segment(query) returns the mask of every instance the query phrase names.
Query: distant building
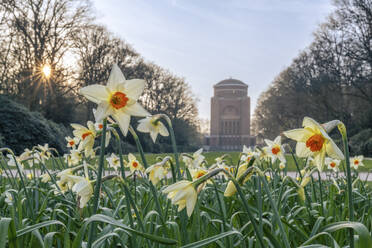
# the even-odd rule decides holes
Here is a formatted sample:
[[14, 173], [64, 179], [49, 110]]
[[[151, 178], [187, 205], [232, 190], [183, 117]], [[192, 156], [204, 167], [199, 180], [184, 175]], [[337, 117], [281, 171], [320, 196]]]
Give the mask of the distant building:
[[238, 150], [242, 149], [243, 145], [250, 146], [255, 146], [255, 137], [250, 135], [250, 98], [248, 95], [248, 85], [239, 80], [234, 79], [226, 79], [214, 85], [214, 95], [211, 99], [211, 109], [210, 132], [210, 136], [205, 138], [205, 148], [212, 150]]

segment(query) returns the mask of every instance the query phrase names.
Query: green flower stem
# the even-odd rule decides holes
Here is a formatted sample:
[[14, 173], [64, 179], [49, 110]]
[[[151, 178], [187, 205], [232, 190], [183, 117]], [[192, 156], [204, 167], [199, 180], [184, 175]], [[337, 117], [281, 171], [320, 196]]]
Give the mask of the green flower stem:
[[[346, 167], [347, 180], [349, 211], [349, 221], [354, 221], [354, 207], [353, 203], [352, 186], [352, 179], [351, 175], [350, 158], [348, 144], [347, 132], [345, 126], [341, 121], [337, 126], [342, 136], [342, 139], [344, 147], [344, 151]], [[353, 229], [350, 229], [350, 248], [354, 248], [354, 233]]]
[[[141, 143], [140, 142], [138, 136], [134, 130], [132, 126], [129, 126], [129, 131], [132, 135], [134, 139], [138, 150], [140, 154], [143, 165], [146, 168], [148, 168], [147, 160], [146, 160]], [[156, 207], [161, 219], [163, 225], [165, 228], [165, 223], [164, 216], [162, 210], [155, 187], [151, 181], [149, 181], [150, 187], [150, 189], [153, 195], [155, 202]]]
[[[107, 123], [107, 119], [103, 119], [103, 126], [101, 140], [100, 155], [99, 160], [97, 177], [94, 190], [93, 203], [93, 213], [92, 215], [96, 214], [98, 209], [99, 203], [99, 195], [101, 187], [102, 177], [102, 173], [104, 165], [105, 145], [106, 135]], [[90, 227], [90, 228], [87, 247], [89, 248], [91, 247], [95, 231], [95, 223], [93, 222]]]
[[322, 182], [321, 175], [319, 170], [317, 170], [318, 176], [319, 188], [320, 194], [321, 210], [321, 215], [324, 215], [323, 202], [324, 204], [323, 199], [323, 193]]
[[179, 155], [177, 149], [176, 141], [173, 127], [170, 119], [167, 115], [163, 114], [159, 115], [167, 122], [171, 138], [172, 147], [175, 157], [177, 171], [178, 179], [181, 179], [182, 177], [180, 170]]

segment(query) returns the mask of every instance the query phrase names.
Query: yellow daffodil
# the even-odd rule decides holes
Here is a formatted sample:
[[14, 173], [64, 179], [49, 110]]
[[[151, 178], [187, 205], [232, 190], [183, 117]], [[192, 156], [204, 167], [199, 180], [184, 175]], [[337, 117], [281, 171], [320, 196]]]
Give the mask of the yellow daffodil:
[[34, 176], [30, 173], [29, 174], [28, 172], [27, 177], [30, 181], [33, 177]]
[[[228, 183], [226, 188], [224, 194], [225, 197], [229, 197], [235, 194], [237, 190], [235, 184], [230, 180]], [[248, 163], [244, 163], [239, 166], [238, 171], [236, 177], [236, 179], [239, 179], [245, 173], [248, 168]], [[249, 180], [252, 174], [250, 172], [244, 179], [242, 183], [244, 184], [245, 182]]]
[[150, 115], [137, 101], [144, 89], [146, 81], [139, 79], [126, 80], [119, 67], [115, 64], [112, 69], [106, 86], [95, 84], [80, 89], [80, 93], [85, 96], [89, 100], [98, 104], [97, 111], [96, 110], [97, 122], [109, 116], [112, 116], [118, 124], [124, 135], [127, 134], [131, 116], [135, 116], [142, 117]]
[[75, 148], [75, 146], [79, 143], [79, 139], [76, 137], [72, 138], [69, 136], [65, 138], [67, 142], [67, 147], [70, 148]]
[[355, 156], [351, 158], [350, 159], [350, 163], [351, 167], [353, 167], [356, 171], [359, 167], [360, 166], [364, 166], [363, 161], [364, 157], [361, 155], [359, 156]]
[[58, 186], [62, 192], [62, 193], [66, 191], [73, 186], [73, 181], [70, 180], [69, 176], [71, 176], [74, 169], [70, 168], [62, 171], [57, 174], [57, 178], [59, 178], [60, 179], [56, 182]]
[[150, 133], [150, 135], [154, 143], [155, 143], [156, 139], [158, 135], [159, 134], [163, 136], [169, 136], [169, 133], [167, 129], [163, 123], [159, 120], [159, 116], [155, 115], [155, 116], [146, 117], [146, 118], [139, 120], [139, 125], [137, 126], [137, 130], [144, 133]]
[[128, 160], [129, 160], [127, 164], [127, 167], [129, 167], [131, 172], [132, 173], [136, 171], [140, 171], [143, 172], [144, 170], [144, 168], [143, 167], [132, 153], [129, 153], [128, 156]]
[[78, 138], [80, 141], [78, 149], [80, 151], [84, 149], [85, 155], [86, 156], [88, 157], [93, 155], [93, 149], [94, 143], [96, 136], [96, 131], [93, 122], [89, 121], [87, 123], [87, 127], [85, 127], [79, 124], [71, 124], [74, 130], [73, 131], [74, 136]]
[[119, 169], [120, 165], [120, 160], [118, 156], [117, 156], [113, 153], [112, 152], [111, 156], [106, 158], [107, 161], [109, 165], [109, 167], [114, 168], [116, 172]]
[[277, 136], [273, 141], [266, 139], [264, 140], [267, 145], [268, 145], [267, 150], [267, 151], [271, 158], [273, 163], [278, 159], [283, 163], [287, 162], [284, 156], [284, 150], [281, 144], [281, 136]]
[[319, 170], [322, 171], [326, 154], [332, 158], [341, 160], [344, 159], [344, 155], [334, 142], [328, 135], [325, 129], [318, 123], [314, 120], [306, 116], [303, 121], [303, 127], [305, 128], [291, 130], [284, 132], [284, 135], [291, 139], [297, 141], [296, 150], [297, 156], [302, 157], [314, 156], [314, 161]]
[[179, 211], [183, 210], [186, 206], [187, 214], [190, 217], [194, 209], [197, 199], [197, 193], [192, 183], [192, 182], [185, 180], [181, 180], [167, 187], [163, 190], [163, 193], [168, 194], [167, 198], [171, 199], [173, 205], [178, 205], [178, 211]]
[[325, 160], [325, 165], [326, 165], [328, 169], [335, 171], [335, 172], [339, 170], [339, 168], [340, 160], [336, 159], [331, 159], [333, 158], [326, 157]]

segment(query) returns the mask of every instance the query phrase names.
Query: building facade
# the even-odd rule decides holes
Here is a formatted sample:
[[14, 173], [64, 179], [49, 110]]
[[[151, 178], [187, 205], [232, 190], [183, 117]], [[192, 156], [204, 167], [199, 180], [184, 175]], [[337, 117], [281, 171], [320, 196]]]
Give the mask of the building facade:
[[255, 137], [251, 136], [250, 131], [250, 98], [248, 95], [248, 85], [239, 80], [229, 78], [214, 85], [214, 95], [211, 99], [211, 108], [210, 135], [207, 141], [209, 150], [238, 150], [242, 149], [243, 145], [250, 146], [255, 146]]

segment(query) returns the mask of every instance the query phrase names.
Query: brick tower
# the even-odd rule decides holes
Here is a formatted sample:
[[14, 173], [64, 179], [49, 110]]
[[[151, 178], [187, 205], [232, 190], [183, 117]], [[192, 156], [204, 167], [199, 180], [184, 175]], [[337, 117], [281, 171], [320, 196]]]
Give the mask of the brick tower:
[[248, 85], [239, 80], [234, 79], [226, 79], [214, 85], [214, 95], [211, 99], [211, 113], [210, 130], [209, 145], [211, 150], [240, 150], [243, 145], [250, 146], [255, 145], [255, 137], [250, 136], [250, 97], [248, 97]]

